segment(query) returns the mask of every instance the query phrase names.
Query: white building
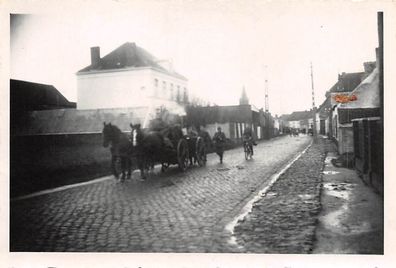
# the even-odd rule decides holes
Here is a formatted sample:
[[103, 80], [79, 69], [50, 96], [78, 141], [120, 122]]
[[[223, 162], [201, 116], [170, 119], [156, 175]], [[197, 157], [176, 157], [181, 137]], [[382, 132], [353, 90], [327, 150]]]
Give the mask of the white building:
[[91, 64], [83, 69], [77, 72], [77, 84], [78, 90], [77, 109], [94, 109], [149, 106], [152, 105], [157, 106], [161, 105], [170, 106], [177, 103], [186, 103], [188, 100], [188, 82], [186, 78], [174, 71], [171, 66], [161, 66], [159, 61], [149, 53], [142, 48], [138, 47], [135, 43], [126, 43], [101, 58], [100, 55], [100, 47], [91, 47]]

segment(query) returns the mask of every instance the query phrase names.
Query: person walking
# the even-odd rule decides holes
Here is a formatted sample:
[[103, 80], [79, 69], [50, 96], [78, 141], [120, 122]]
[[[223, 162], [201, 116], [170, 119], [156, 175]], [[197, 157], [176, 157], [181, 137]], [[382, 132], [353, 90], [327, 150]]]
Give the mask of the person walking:
[[200, 126], [197, 127], [198, 131], [198, 136], [202, 138], [204, 142], [205, 150], [205, 162], [207, 161], [207, 157], [206, 155], [209, 150], [213, 147], [212, 140], [208, 132], [200, 127]]
[[216, 132], [213, 138], [213, 141], [215, 145], [216, 152], [220, 159], [220, 163], [224, 163], [223, 162], [224, 147], [226, 142], [226, 137], [224, 133], [222, 131], [221, 127], [218, 127]]

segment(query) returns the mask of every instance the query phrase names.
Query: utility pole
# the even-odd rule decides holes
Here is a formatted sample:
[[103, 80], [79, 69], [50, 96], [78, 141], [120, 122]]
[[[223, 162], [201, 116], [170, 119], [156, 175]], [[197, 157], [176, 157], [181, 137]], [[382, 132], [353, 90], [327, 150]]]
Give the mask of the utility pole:
[[265, 117], [267, 122], [266, 129], [266, 136], [268, 139], [271, 138], [271, 128], [272, 130], [271, 119], [269, 114], [269, 110], [268, 91], [268, 80], [267, 65], [265, 65], [265, 87], [264, 91], [265, 95]]
[[312, 128], [314, 140], [315, 142], [317, 139], [316, 122], [316, 115], [315, 98], [314, 87], [313, 74], [313, 70], [312, 61], [311, 64], [311, 76], [312, 94], [312, 103], [313, 121], [313, 126]]
[[265, 112], [269, 112], [269, 108], [268, 95], [268, 81], [266, 78], [265, 83]]

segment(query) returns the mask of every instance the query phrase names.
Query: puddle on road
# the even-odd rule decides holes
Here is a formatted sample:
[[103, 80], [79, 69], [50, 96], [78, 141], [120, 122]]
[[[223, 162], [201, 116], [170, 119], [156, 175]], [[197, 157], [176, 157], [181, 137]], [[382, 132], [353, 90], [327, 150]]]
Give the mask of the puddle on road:
[[274, 197], [278, 195], [276, 192], [270, 192], [266, 193], [265, 195], [265, 193], [261, 195], [262, 197], [266, 196], [267, 197]]
[[326, 194], [343, 199], [347, 201], [350, 199], [350, 196], [353, 186], [352, 184], [342, 183], [336, 183], [338, 184], [332, 183], [324, 183], [323, 186], [326, 190]]
[[323, 216], [321, 220], [325, 228], [330, 230], [333, 232], [344, 235], [354, 235], [369, 232], [371, 229], [371, 224], [367, 221], [359, 222], [359, 224], [351, 224], [347, 222], [348, 217], [348, 213], [349, 207], [347, 203], [345, 203], [338, 209], [324, 216]]
[[329, 156], [325, 158], [325, 165], [328, 166], [333, 166], [331, 162], [332, 160], [338, 158], [333, 156]]
[[357, 223], [352, 218], [352, 222], [348, 222], [350, 215], [347, 215], [350, 213], [350, 209], [348, 201], [350, 200], [352, 194], [353, 184], [343, 183], [325, 183], [323, 186], [325, 190], [325, 194], [339, 198], [343, 204], [336, 210], [331, 212], [326, 215], [322, 216], [320, 220], [325, 228], [330, 230], [333, 232], [344, 235], [352, 235], [368, 232], [372, 229], [368, 221], [364, 221]]
[[307, 200], [315, 198], [314, 197], [314, 195], [310, 194], [304, 194], [300, 195], [297, 195], [302, 199]]
[[339, 173], [341, 172], [335, 171], [322, 171], [322, 174], [327, 175], [334, 175]]

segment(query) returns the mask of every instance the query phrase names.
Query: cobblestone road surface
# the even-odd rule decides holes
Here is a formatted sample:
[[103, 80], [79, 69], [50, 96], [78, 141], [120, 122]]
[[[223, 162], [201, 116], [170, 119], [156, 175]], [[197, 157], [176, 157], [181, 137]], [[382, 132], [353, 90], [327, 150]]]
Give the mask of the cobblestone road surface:
[[162, 174], [153, 174], [147, 181], [140, 181], [136, 173], [131, 180], [124, 183], [117, 182], [113, 179], [18, 201], [12, 201], [10, 205], [10, 251], [19, 251], [128, 252], [234, 252], [239, 250], [227, 243], [228, 238], [224, 230], [225, 225], [237, 214], [242, 206], [259, 190], [267, 183], [270, 176], [278, 170], [310, 144], [311, 138], [306, 136], [294, 137], [282, 137], [260, 143], [255, 149], [254, 160], [245, 161], [241, 147], [225, 153], [224, 165], [220, 165], [216, 156], [212, 154], [208, 156], [208, 163], [206, 167], [194, 167], [182, 174], [175, 167]]
[[315, 230], [319, 214], [321, 208], [320, 197], [322, 178], [321, 173], [323, 169], [324, 157], [331, 146], [331, 142], [319, 137], [317, 143], [313, 143], [311, 147], [284, 173], [278, 179], [264, 197], [254, 204], [251, 213], [235, 227], [235, 231], [237, 242], [243, 247], [242, 252], [267, 253], [288, 253], [296, 254], [311, 253], [313, 249], [315, 240]]

